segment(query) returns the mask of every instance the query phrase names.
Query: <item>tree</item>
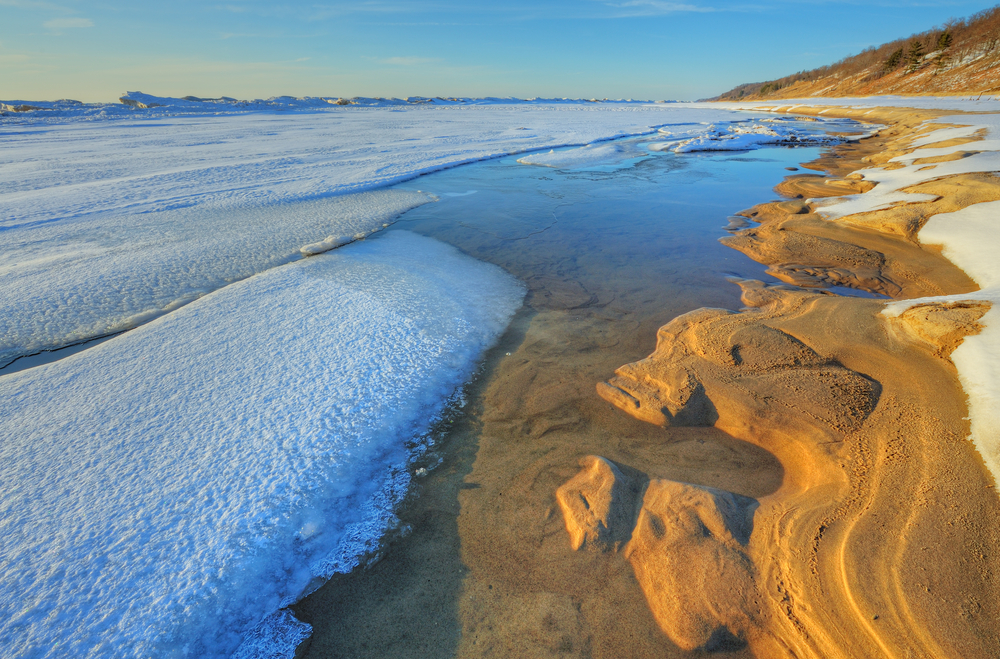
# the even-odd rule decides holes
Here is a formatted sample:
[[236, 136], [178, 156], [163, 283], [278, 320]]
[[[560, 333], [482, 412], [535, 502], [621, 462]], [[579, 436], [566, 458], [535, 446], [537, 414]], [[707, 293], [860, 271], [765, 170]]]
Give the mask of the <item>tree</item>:
[[884, 64], [884, 71], [891, 71], [897, 68], [902, 60], [903, 56], [903, 49], [901, 46], [900, 48], [891, 53]]
[[937, 50], [943, 51], [947, 49], [951, 45], [952, 41], [952, 36], [950, 31], [943, 31], [939, 36], [937, 42]]
[[907, 72], [913, 72], [919, 67], [924, 55], [924, 48], [922, 43], [917, 40], [913, 40], [910, 44], [909, 51], [907, 55], [907, 59], [908, 65]]

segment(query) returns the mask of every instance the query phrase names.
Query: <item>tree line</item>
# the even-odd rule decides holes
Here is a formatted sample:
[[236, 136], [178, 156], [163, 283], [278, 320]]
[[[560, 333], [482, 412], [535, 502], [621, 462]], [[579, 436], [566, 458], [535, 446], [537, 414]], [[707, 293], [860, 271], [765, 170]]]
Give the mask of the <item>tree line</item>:
[[779, 79], [760, 83], [748, 83], [738, 86], [713, 100], [738, 100], [745, 97], [767, 96], [799, 82], [811, 82], [826, 78], [846, 79], [857, 76], [859, 85], [903, 69], [903, 76], [930, 67], [941, 70], [954, 66], [975, 57], [1000, 54], [1000, 4], [964, 19], [953, 19], [941, 26], [909, 37], [866, 49], [859, 54], [847, 57], [833, 64], [799, 72]]

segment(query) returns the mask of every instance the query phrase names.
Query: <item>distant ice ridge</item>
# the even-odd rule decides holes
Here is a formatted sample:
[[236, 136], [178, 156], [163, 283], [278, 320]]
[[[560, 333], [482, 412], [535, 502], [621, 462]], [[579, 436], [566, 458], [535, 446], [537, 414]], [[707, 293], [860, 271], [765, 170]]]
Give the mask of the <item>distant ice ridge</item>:
[[407, 232], [394, 231], [337, 251], [275, 268], [222, 289], [127, 334], [64, 360], [0, 378], [0, 437], [0, 647], [30, 657], [229, 657], [249, 630], [257, 629], [251, 644], [281, 643], [306, 631], [292, 620], [256, 627], [258, 623], [335, 573], [351, 570], [394, 521], [393, 509], [407, 488], [414, 444], [522, 303], [523, 286], [498, 268], [475, 260], [442, 243]]
[[230, 97], [205, 98], [192, 96], [176, 97], [163, 97], [137, 92], [128, 92], [121, 96], [118, 103], [88, 103], [67, 99], [52, 101], [26, 101], [20, 100], [0, 101], [0, 116], [36, 115], [106, 118], [134, 115], [137, 110], [152, 116], [174, 116], [188, 114], [238, 113], [268, 111], [286, 112], [328, 110], [349, 106], [380, 107], [423, 105], [453, 106], [460, 105], [590, 104], [667, 104], [671, 101], [645, 101], [629, 99], [600, 99], [536, 98], [524, 99], [508, 97], [410, 97], [405, 99], [373, 97], [303, 97], [281, 96], [264, 99], [242, 100]]

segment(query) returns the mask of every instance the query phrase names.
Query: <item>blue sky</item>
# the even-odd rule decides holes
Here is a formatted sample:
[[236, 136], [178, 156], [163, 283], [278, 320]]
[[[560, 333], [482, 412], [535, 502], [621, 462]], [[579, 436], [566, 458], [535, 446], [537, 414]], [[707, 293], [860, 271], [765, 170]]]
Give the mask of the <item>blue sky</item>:
[[246, 0], [148, 2], [111, 0], [0, 0], [0, 95], [1, 99], [111, 101], [127, 90], [166, 95], [232, 96], [251, 99], [277, 95], [396, 96], [424, 95], [581, 97], [691, 100], [720, 93], [740, 83], [769, 79], [832, 62], [866, 47], [928, 29], [953, 17], [965, 17], [996, 3], [963, 1], [733, 0], [543, 0], [482, 3], [447, 0], [398, 0], [289, 2]]

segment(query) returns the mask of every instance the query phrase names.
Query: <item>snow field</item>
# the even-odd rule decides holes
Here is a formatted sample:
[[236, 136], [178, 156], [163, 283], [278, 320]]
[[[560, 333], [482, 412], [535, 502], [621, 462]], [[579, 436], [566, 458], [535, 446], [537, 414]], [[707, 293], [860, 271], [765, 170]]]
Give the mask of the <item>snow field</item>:
[[104, 116], [89, 107], [63, 102], [50, 114], [34, 110], [0, 118], [0, 325], [0, 366], [22, 355], [55, 348], [135, 326], [218, 287], [305, 254], [319, 253], [379, 226], [426, 199], [412, 193], [374, 189], [457, 164], [509, 154], [653, 132], [660, 125], [679, 122], [745, 120], [746, 116], [729, 110], [694, 109], [676, 104], [582, 104], [390, 105], [383, 107], [345, 107], [288, 99], [258, 106], [221, 103], [211, 112], [184, 109], [214, 105], [177, 99], [156, 99], [166, 107], [133, 111], [121, 105], [109, 106]]
[[211, 202], [175, 210], [138, 213], [87, 215], [68, 222], [54, 222], [0, 233], [0, 366], [19, 356], [133, 328], [216, 289], [307, 254], [325, 251], [307, 243], [330, 233], [347, 235], [326, 250], [381, 229], [403, 212], [430, 200], [426, 195], [395, 190], [382, 190], [268, 207], [235, 208]]
[[394, 521], [393, 510], [409, 483], [408, 463], [418, 438], [521, 304], [523, 286], [497, 267], [476, 261], [437, 241], [395, 230], [334, 252], [278, 267], [226, 287], [120, 337], [60, 361], [0, 378], [4, 412], [0, 419], [0, 621], [0, 646], [31, 657], [228, 657], [249, 629], [335, 572], [351, 570]]

